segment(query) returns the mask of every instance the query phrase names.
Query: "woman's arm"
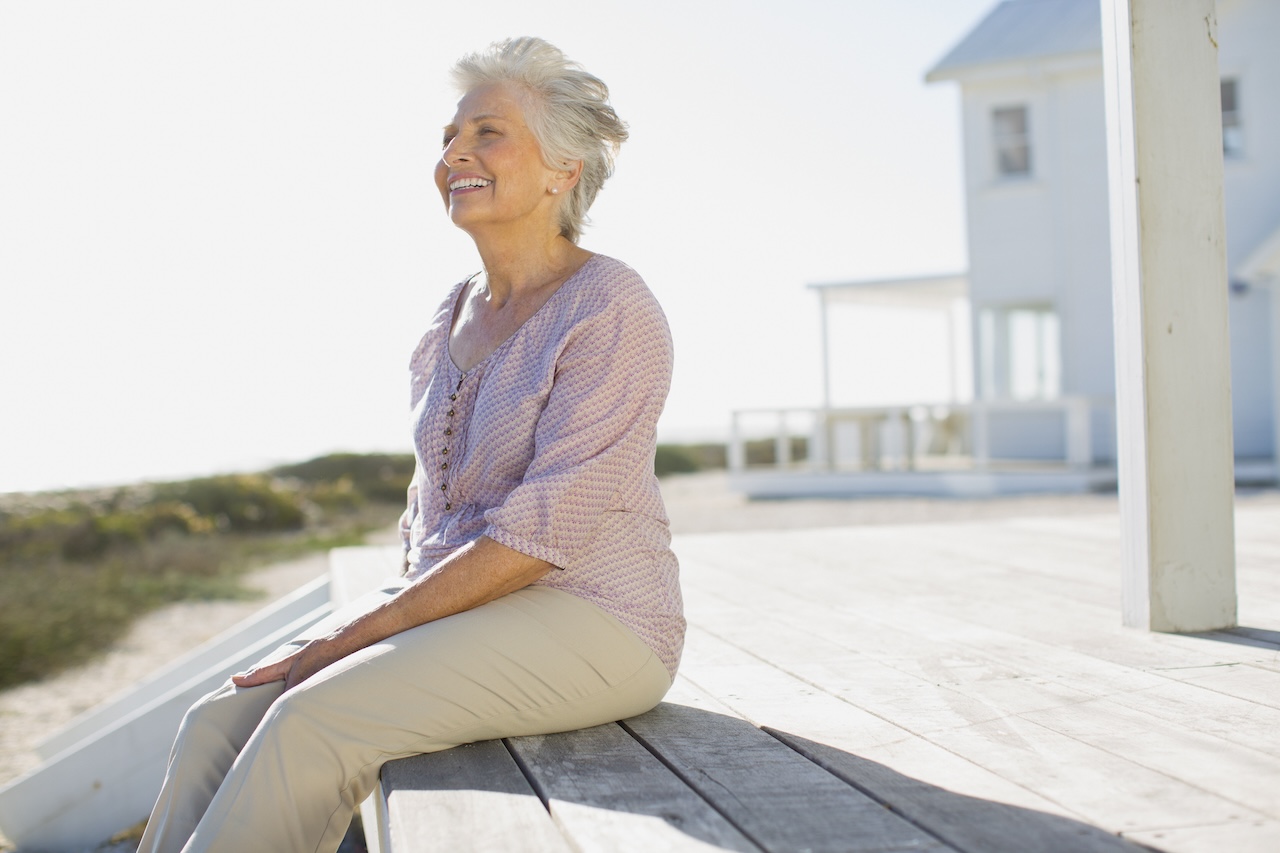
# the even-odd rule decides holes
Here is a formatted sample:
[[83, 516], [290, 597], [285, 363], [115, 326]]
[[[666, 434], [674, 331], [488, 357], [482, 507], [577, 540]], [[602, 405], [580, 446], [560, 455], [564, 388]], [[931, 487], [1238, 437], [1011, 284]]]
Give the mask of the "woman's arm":
[[460, 548], [396, 595], [324, 636], [312, 640], [287, 657], [232, 676], [232, 682], [241, 687], [249, 687], [283, 679], [287, 690], [329, 665], [359, 650], [416, 626], [474, 608], [529, 585], [554, 568], [551, 564], [527, 555], [483, 536]]

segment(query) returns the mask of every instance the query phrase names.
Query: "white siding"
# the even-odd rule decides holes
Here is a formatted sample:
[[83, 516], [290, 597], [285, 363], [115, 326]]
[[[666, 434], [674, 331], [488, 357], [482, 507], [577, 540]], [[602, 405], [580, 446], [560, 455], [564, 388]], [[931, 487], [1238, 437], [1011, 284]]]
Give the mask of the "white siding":
[[[1045, 304], [1057, 310], [1062, 328], [1062, 394], [1111, 398], [1115, 385], [1102, 67], [1100, 53], [1096, 59], [1036, 57], [1017, 62], [1004, 60], [943, 72], [961, 84], [971, 285], [976, 371], [982, 369], [978, 326], [983, 309]], [[1218, 13], [1221, 74], [1238, 80], [1239, 111], [1244, 142], [1243, 156], [1226, 161], [1225, 190], [1229, 268], [1233, 269], [1280, 227], [1280, 3], [1275, 0], [1218, 0]], [[1251, 291], [1231, 295], [1233, 409], [1237, 455], [1241, 458], [1273, 456], [1270, 302], [1267, 292]], [[1001, 179], [996, 172], [992, 133], [992, 109], [1021, 104], [1029, 108], [1032, 172], [1028, 178]], [[1094, 438], [1099, 462], [1114, 459], [1114, 427], [1104, 416], [1095, 423]]]
[[[1243, 141], [1243, 155], [1225, 162], [1225, 183], [1229, 269], [1233, 269], [1280, 227], [1280, 47], [1280, 3], [1266, 0], [1219, 0], [1220, 69], [1224, 75], [1238, 80], [1238, 103]], [[1235, 445], [1237, 458], [1269, 457], [1275, 455], [1271, 397], [1272, 389], [1271, 362], [1270, 295], [1263, 290], [1231, 295], [1232, 383]]]

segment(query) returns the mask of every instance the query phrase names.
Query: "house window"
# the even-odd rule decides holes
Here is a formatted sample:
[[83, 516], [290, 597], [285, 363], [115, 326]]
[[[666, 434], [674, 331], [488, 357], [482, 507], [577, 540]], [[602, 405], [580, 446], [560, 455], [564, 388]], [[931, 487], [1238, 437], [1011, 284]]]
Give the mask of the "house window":
[[979, 315], [980, 394], [984, 399], [1011, 399], [1020, 400], [1053, 399], [1061, 395], [1061, 366], [1059, 318], [1055, 310], [1047, 306], [1011, 306], [985, 309]]
[[1016, 309], [1008, 312], [1009, 381], [1009, 396], [1015, 399], [1054, 399], [1061, 393], [1061, 373], [1058, 317], [1054, 311], [1046, 309]]
[[1031, 160], [1028, 110], [1026, 106], [996, 108], [992, 112], [993, 139], [996, 164], [996, 172], [999, 177], [1025, 177], [1031, 175]]
[[1243, 145], [1239, 109], [1238, 81], [1233, 78], [1223, 78], [1221, 84], [1222, 130], [1224, 155], [1229, 158], [1243, 156]]

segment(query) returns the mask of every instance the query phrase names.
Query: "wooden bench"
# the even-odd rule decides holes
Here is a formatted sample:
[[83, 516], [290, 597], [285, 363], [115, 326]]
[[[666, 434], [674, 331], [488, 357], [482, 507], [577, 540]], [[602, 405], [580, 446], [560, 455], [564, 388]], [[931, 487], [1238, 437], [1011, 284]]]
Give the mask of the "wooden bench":
[[377, 845], [385, 853], [475, 850], [590, 851], [675, 851], [717, 849], [740, 851], [860, 850], [864, 851], [951, 850], [925, 831], [835, 776], [781, 740], [739, 718], [708, 712], [695, 705], [697, 692], [689, 684], [677, 684], [677, 696], [647, 714], [623, 722], [562, 734], [484, 742], [389, 763], [383, 770], [376, 806]]
[[[381, 773], [380, 788], [361, 808], [369, 849], [383, 853], [483, 850], [585, 851], [778, 850], [950, 850], [926, 832], [819, 765], [783, 736], [762, 729], [736, 715], [685, 679], [678, 678], [666, 700], [651, 712], [626, 721], [568, 733], [483, 742], [388, 763]], [[383, 579], [399, 557], [396, 549], [352, 548], [333, 551], [331, 566], [335, 606], [346, 602]]]

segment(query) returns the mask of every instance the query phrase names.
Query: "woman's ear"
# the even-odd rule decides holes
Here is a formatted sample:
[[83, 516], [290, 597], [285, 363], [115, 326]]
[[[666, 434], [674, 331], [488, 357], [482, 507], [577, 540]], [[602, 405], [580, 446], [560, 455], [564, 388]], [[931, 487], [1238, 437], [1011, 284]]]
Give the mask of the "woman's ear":
[[579, 182], [583, 168], [583, 161], [578, 160], [574, 161], [565, 161], [565, 166], [556, 173], [556, 181], [553, 185], [554, 189], [560, 193], [567, 193]]

